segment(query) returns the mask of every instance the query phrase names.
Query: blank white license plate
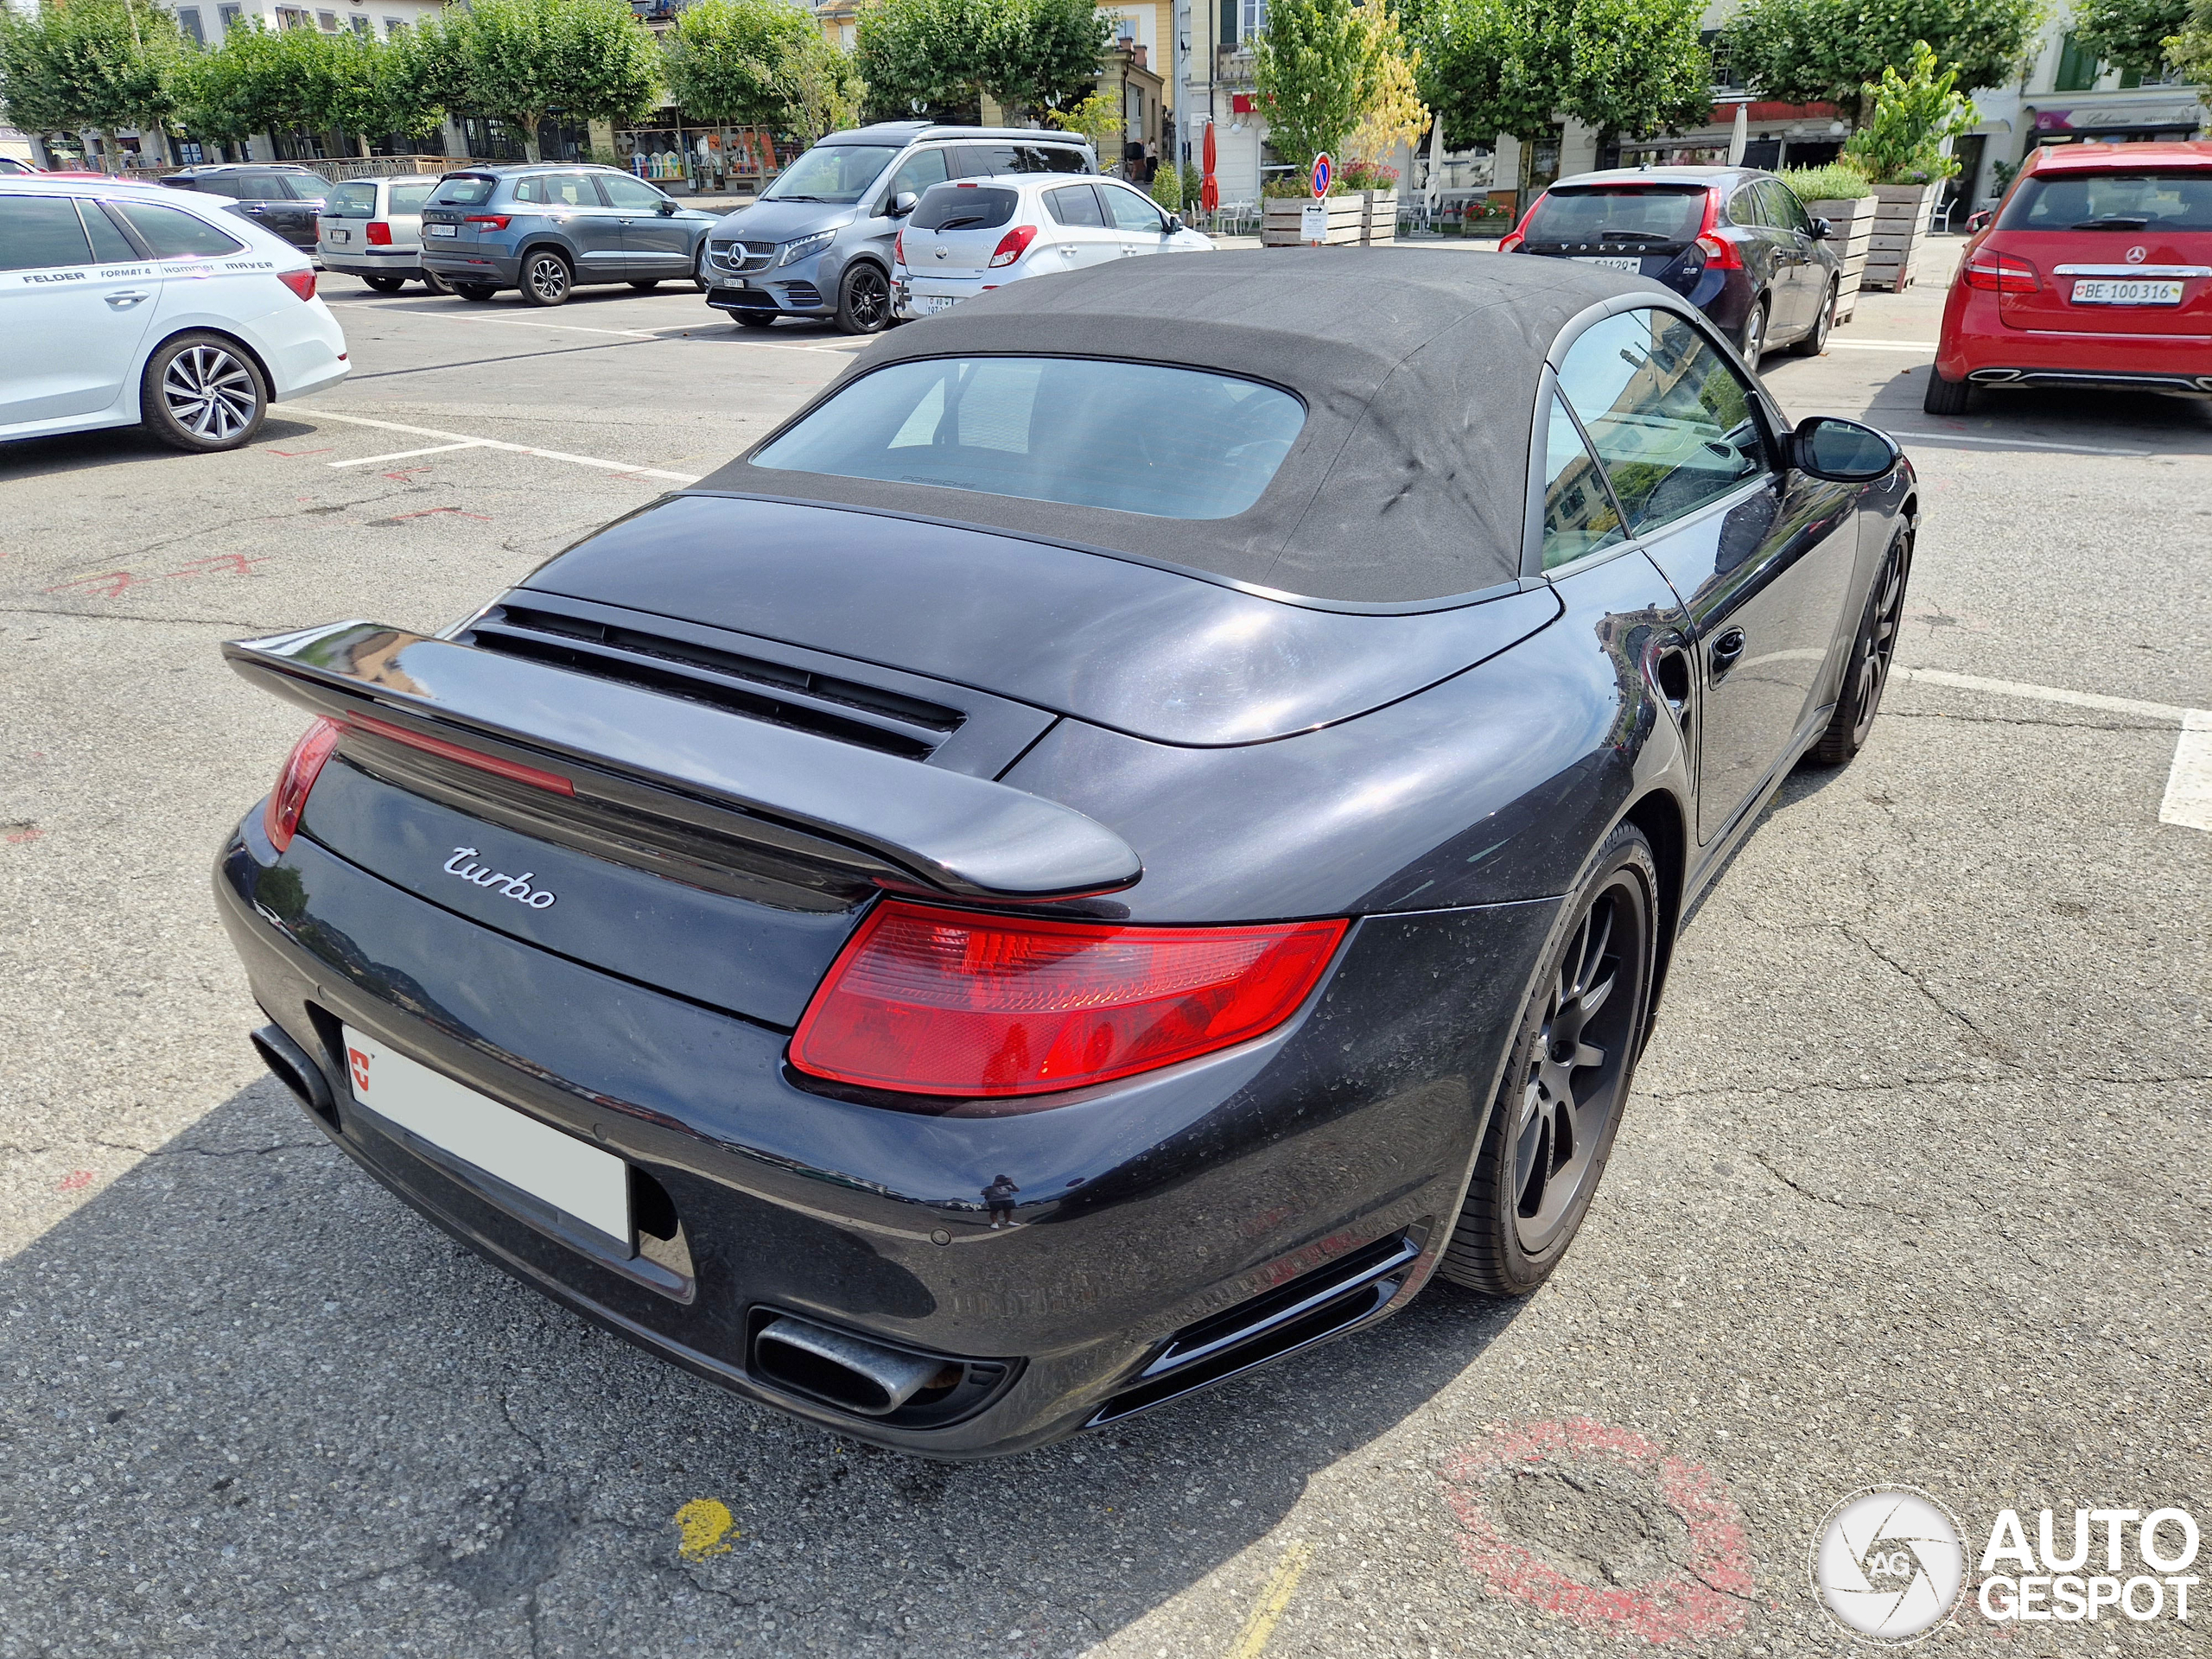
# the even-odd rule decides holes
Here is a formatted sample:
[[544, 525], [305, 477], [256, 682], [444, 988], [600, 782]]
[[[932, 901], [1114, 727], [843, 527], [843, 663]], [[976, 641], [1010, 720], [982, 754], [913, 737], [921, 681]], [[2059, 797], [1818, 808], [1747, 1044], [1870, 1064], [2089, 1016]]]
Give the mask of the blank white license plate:
[[961, 296], [919, 296], [915, 302], [925, 314], [933, 314], [951, 308], [959, 302]]
[[1573, 261], [1607, 270], [1634, 274], [1641, 273], [1642, 257], [1634, 256], [1575, 256]]
[[454, 237], [457, 235], [457, 227], [452, 225], [440, 224], [433, 224], [427, 226], [428, 234], [435, 237]]
[[624, 1160], [479, 1093], [348, 1026], [344, 1028], [351, 1093], [355, 1102], [411, 1134], [606, 1235], [626, 1252], [632, 1238], [627, 1167]]
[[350, 243], [350, 231], [346, 229], [335, 229], [327, 232], [328, 239], [334, 244]]
[[2138, 305], [2178, 305], [2183, 298], [2184, 283], [2179, 280], [2124, 279], [2076, 280], [2072, 291], [2072, 302], [2078, 304]]

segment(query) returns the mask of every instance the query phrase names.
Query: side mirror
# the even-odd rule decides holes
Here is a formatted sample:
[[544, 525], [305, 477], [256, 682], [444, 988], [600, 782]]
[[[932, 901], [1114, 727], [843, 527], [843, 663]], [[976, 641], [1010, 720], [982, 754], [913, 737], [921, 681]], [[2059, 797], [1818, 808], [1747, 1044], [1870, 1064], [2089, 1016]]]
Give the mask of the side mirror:
[[887, 216], [896, 219], [905, 218], [912, 213], [918, 201], [918, 196], [913, 192], [901, 192], [893, 198], [887, 210]]
[[1965, 222], [1965, 228], [1968, 233], [1978, 232], [1988, 225], [1993, 215], [1991, 210], [1985, 209], [1970, 213]]
[[1789, 436], [1789, 446], [1791, 463], [1796, 469], [1818, 478], [1841, 482], [1868, 482], [1885, 476], [1902, 459], [1901, 448], [1888, 435], [1869, 426], [1834, 416], [1815, 416], [1801, 422]]
[[1814, 240], [1821, 241], [1831, 239], [1833, 236], [1833, 228], [1830, 221], [1825, 218], [1815, 217], [1810, 219], [1810, 236]]
[[657, 211], [662, 216], [672, 215], [678, 211], [677, 205], [673, 200], [664, 199], [658, 204]]
[[1166, 219], [1166, 234], [1172, 234], [1181, 232], [1186, 227], [1179, 214], [1169, 214]]

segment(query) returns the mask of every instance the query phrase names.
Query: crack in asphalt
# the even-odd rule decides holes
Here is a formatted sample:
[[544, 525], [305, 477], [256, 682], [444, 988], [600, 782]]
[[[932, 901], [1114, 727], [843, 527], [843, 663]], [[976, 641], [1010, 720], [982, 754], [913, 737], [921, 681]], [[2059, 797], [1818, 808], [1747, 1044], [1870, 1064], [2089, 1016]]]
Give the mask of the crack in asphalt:
[[2146, 720], [2136, 722], [2054, 719], [2022, 716], [2005, 716], [1933, 711], [1909, 711], [1897, 709], [1885, 711], [1896, 719], [1952, 721], [1966, 723], [2030, 727], [2052, 727], [2077, 730], [2107, 731], [2135, 731], [2168, 733], [2173, 730], [2172, 722]]

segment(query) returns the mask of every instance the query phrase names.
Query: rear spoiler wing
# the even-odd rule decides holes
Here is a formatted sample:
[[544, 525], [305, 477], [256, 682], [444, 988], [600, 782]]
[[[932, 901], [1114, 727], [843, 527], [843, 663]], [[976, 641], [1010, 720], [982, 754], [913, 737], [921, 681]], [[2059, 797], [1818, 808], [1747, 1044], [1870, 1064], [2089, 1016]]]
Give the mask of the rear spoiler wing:
[[1120, 890], [1141, 876], [1141, 859], [1116, 834], [1077, 811], [1008, 785], [554, 667], [356, 620], [223, 646], [224, 656], [245, 678], [308, 710], [339, 721], [374, 721], [487, 757], [511, 777], [518, 768], [570, 788], [575, 797], [682, 820], [743, 839], [791, 847], [791, 830], [861, 850], [880, 886], [912, 885], [955, 897], [1037, 901]]

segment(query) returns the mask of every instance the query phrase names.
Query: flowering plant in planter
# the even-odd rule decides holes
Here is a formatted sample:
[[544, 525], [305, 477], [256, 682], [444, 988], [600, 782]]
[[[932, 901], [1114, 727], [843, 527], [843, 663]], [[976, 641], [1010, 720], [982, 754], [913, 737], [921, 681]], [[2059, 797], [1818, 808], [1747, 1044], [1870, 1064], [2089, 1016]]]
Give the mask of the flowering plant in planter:
[[1368, 161], [1355, 159], [1346, 162], [1343, 175], [1343, 186], [1348, 191], [1356, 192], [1368, 190], [1392, 192], [1397, 188], [1400, 177], [1398, 169]]
[[1958, 160], [1943, 152], [1947, 141], [1973, 127], [1980, 118], [1972, 100], [1955, 90], [1956, 69], [1936, 74], [1936, 55], [1925, 41], [1916, 41], [1909, 73], [1901, 76], [1894, 66], [1885, 67], [1880, 84], [1871, 88], [1875, 101], [1872, 120], [1848, 140], [1843, 154], [1879, 185], [1925, 185], [1942, 181], [1960, 171]]

